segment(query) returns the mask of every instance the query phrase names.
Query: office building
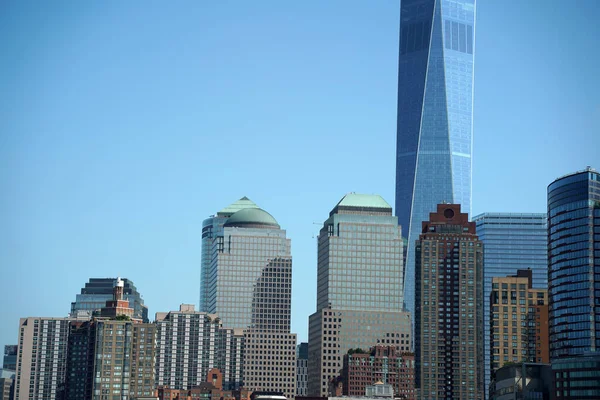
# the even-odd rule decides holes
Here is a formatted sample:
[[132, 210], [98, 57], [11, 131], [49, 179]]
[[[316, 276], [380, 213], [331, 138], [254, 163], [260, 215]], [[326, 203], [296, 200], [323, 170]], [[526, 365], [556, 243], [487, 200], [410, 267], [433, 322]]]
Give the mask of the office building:
[[290, 334], [292, 273], [291, 242], [272, 215], [258, 207], [246, 198], [242, 199], [203, 222], [203, 248], [201, 301], [205, 312], [219, 315], [224, 328], [244, 329], [244, 344], [243, 379], [245, 388], [254, 391], [282, 391], [288, 398], [296, 395], [296, 334]]
[[549, 364], [529, 363], [519, 363], [505, 366], [496, 371], [494, 381], [493, 379], [490, 395], [491, 400], [511, 400], [532, 399], [547, 400], [551, 399], [552, 389], [552, 372]]
[[[91, 278], [81, 290], [81, 293], [76, 295], [76, 301], [71, 303], [71, 316], [74, 317], [78, 315], [91, 317], [100, 312], [100, 309], [105, 306], [106, 302], [113, 299], [113, 285], [116, 278]], [[128, 301], [133, 311], [133, 317], [147, 323], [148, 321], [148, 308], [144, 304], [144, 300], [131, 280], [122, 277], [124, 288], [123, 298]]]
[[440, 204], [430, 218], [422, 224], [422, 233], [415, 247], [416, 259], [416, 297], [415, 334], [416, 390], [418, 399], [433, 399], [478, 400], [484, 398], [483, 315], [483, 252], [482, 245], [475, 232], [475, 222], [468, 222], [468, 214], [461, 212], [461, 206], [456, 204]]
[[297, 376], [296, 381], [297, 383], [296, 396], [307, 396], [308, 367], [308, 342], [303, 342], [297, 345], [296, 353], [297, 365]]
[[3, 369], [9, 370], [16, 371], [16, 367], [17, 353], [18, 345], [6, 345], [4, 346]]
[[212, 260], [214, 240], [217, 236], [222, 236], [224, 223], [236, 212], [246, 208], [258, 209], [259, 207], [245, 196], [203, 221], [202, 228], [202, 241], [201, 274], [200, 295], [199, 310], [207, 312], [216, 308], [216, 289], [213, 285], [216, 279], [214, 267]]
[[118, 278], [113, 283], [113, 299], [107, 301], [98, 318], [82, 323], [78, 321], [71, 324], [68, 345], [68, 360], [66, 368], [65, 399], [70, 400], [88, 399], [95, 400], [109, 400], [148, 397], [155, 393], [154, 375], [155, 339], [156, 328], [154, 324], [144, 323], [131, 317], [135, 311], [127, 306], [127, 302], [124, 298], [124, 282]]
[[351, 349], [344, 357], [344, 364], [342, 376], [344, 396], [370, 396], [366, 389], [378, 383], [391, 385], [393, 397], [408, 400], [415, 400], [414, 381], [414, 354], [402, 351], [394, 345], [384, 345], [380, 344], [364, 351], [363, 349]]
[[547, 275], [548, 271], [547, 252], [547, 215], [543, 213], [485, 213], [472, 218], [476, 225], [476, 233], [483, 244], [484, 254], [484, 299], [485, 357], [485, 381], [486, 389], [489, 385], [491, 369], [490, 348], [490, 312], [490, 294], [492, 290], [492, 277], [504, 277], [515, 273], [519, 270], [531, 269], [532, 273], [532, 288], [547, 289]]
[[550, 354], [558, 398], [596, 399], [600, 397], [600, 345], [600, 174], [589, 166], [587, 169], [558, 178], [548, 186], [548, 236], [549, 266], [548, 278]]
[[536, 363], [549, 363], [548, 308], [547, 289], [532, 289], [532, 270], [518, 270], [516, 276], [494, 277], [492, 281], [492, 291], [490, 295], [490, 307], [487, 311], [490, 315], [490, 335], [485, 339], [489, 342], [492, 373], [507, 363], [517, 363], [521, 362]]
[[29, 317], [20, 319], [15, 390], [15, 400], [44, 400], [57, 398], [63, 395], [67, 357], [67, 345], [70, 325], [74, 318]]
[[411, 315], [402, 311], [403, 242], [397, 217], [392, 215], [392, 208], [381, 196], [351, 193], [344, 196], [333, 209], [323, 224], [318, 237], [317, 311], [309, 317], [309, 361], [308, 396], [326, 396], [329, 391], [329, 383], [340, 375], [343, 364], [343, 355], [351, 348], [367, 349], [379, 343], [394, 344], [406, 351], [410, 350]]
[[167, 386], [172, 389], [184, 390], [206, 381], [209, 371], [215, 368], [219, 369], [220, 385], [227, 390], [234, 390], [239, 389], [242, 382], [243, 340], [243, 331], [223, 328], [219, 317], [215, 314], [211, 314], [195, 311], [194, 306], [187, 304], [181, 304], [179, 311], [172, 311], [168, 313], [156, 313], [157, 342], [155, 375], [157, 386]]
[[444, 202], [461, 204], [464, 212], [471, 214], [473, 89], [475, 32], [475, 0], [401, 0], [399, 55], [397, 132], [396, 195], [395, 211], [400, 224], [408, 235], [405, 288], [405, 300], [408, 311], [414, 312], [415, 244], [421, 232], [421, 223], [428, 219], [429, 212], [436, 209], [437, 204]]

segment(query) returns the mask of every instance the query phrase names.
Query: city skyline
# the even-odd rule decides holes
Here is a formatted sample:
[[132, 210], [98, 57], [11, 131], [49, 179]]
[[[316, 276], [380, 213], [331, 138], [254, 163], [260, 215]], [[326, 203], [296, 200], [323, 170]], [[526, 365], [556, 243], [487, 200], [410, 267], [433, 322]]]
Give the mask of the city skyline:
[[[295, 270], [292, 305], [292, 329], [301, 341], [307, 341], [307, 317], [315, 308], [316, 277], [315, 224], [345, 192], [377, 193], [393, 201], [395, 117], [399, 6], [346, 4], [343, 13], [334, 5], [313, 5], [322, 21], [300, 5], [243, 5], [231, 13], [219, 8], [178, 9], [181, 28], [149, 23], [162, 12], [155, 8], [104, 9], [108, 24], [100, 23], [93, 5], [43, 6], [31, 11], [24, 5], [8, 4], [1, 16], [0, 45], [7, 57], [0, 83], [6, 90], [0, 109], [2, 138], [0, 184], [10, 195], [3, 198], [0, 216], [8, 223], [0, 248], [2, 275], [13, 279], [4, 292], [20, 306], [2, 310], [2, 318], [11, 321], [0, 328], [0, 345], [16, 343], [19, 316], [67, 316], [73, 297], [89, 277], [126, 276], [137, 284], [151, 315], [158, 310], [175, 309], [181, 303], [198, 303], [201, 223], [212, 211], [246, 195], [274, 214], [292, 239]], [[577, 10], [518, 3], [520, 14], [511, 16], [512, 29], [504, 32], [506, 12], [492, 4], [478, 4], [477, 56], [474, 122], [473, 215], [483, 212], [545, 212], [546, 186], [561, 174], [600, 164], [598, 126], [600, 111], [598, 80], [592, 73], [596, 55], [581, 50], [592, 48], [599, 31], [589, 20], [598, 13], [598, 3], [581, 1]], [[325, 148], [336, 148], [344, 164], [336, 179], [320, 179], [315, 161]], [[577, 39], [559, 37], [550, 28], [567, 19], [577, 27]], [[297, 86], [289, 87], [287, 72], [295, 63], [306, 68]], [[231, 21], [225, 28], [201, 22], [203, 31], [194, 30], [200, 10], [200, 21]], [[190, 57], [194, 37], [201, 37], [202, 58]], [[519, 71], [512, 71], [510, 57], [496, 57], [499, 50], [519, 58]], [[241, 43], [225, 30], [235, 25], [234, 33], [251, 32]], [[270, 40], [264, 36], [277, 27], [284, 37]], [[525, 42], [514, 38], [531, 30], [532, 22], [536, 27]], [[128, 16], [135, 11], [140, 20], [131, 26]], [[160, 290], [166, 284], [181, 288], [174, 292]], [[141, 28], [138, 23], [156, 27], [156, 34]], [[213, 60], [199, 72], [194, 69], [204, 60]], [[212, 76], [217, 83], [202, 80], [194, 74]], [[126, 39], [118, 41], [105, 37], [108, 32]], [[60, 280], [62, 292], [50, 291]], [[222, 145], [223, 137], [237, 146]], [[296, 45], [292, 55], [286, 40]], [[37, 294], [50, 292], [42, 302]]]

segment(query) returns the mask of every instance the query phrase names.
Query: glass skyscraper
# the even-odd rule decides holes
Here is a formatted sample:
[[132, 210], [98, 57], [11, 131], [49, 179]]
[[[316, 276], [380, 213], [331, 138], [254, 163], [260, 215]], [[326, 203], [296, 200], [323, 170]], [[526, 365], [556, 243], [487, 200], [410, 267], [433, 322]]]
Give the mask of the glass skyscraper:
[[[92, 316], [94, 312], [99, 312], [101, 308], [105, 306], [107, 301], [113, 299], [113, 289], [114, 283], [117, 278], [91, 278], [85, 284], [84, 288], [81, 289], [81, 293], [76, 295], [76, 301], [71, 303], [71, 316], [75, 317], [77, 314]], [[134, 309], [134, 318], [142, 320], [145, 323], [149, 322], [148, 317], [148, 309], [145, 305], [141, 294], [138, 292], [136, 287], [130, 279], [123, 278], [124, 286], [124, 299], [129, 301], [129, 306]]]
[[449, 203], [460, 204], [464, 212], [471, 214], [471, 189], [473, 82], [475, 31], [475, 0], [402, 0], [401, 5], [398, 94], [396, 189], [396, 214], [403, 229], [408, 232], [408, 243], [404, 285], [405, 304], [409, 311], [414, 311], [415, 243], [419, 237], [422, 222], [428, 220], [429, 213], [435, 211], [438, 203]]
[[351, 348], [369, 349], [379, 343], [394, 344], [401, 351], [410, 351], [410, 315], [402, 311], [403, 300], [401, 292], [403, 271], [403, 244], [400, 227], [390, 205], [381, 196], [350, 193], [343, 197], [333, 209], [323, 224], [318, 237], [317, 300], [317, 311], [309, 317], [308, 396], [327, 396], [330, 382], [339, 375], [343, 365], [343, 355]]
[[225, 328], [239, 328], [244, 330], [244, 387], [254, 391], [283, 391], [288, 398], [296, 396], [296, 334], [290, 334], [292, 274], [291, 240], [286, 237], [286, 233], [272, 216], [245, 197], [203, 222], [203, 239], [201, 304], [205, 312], [218, 315]]
[[472, 221], [476, 223], [476, 232], [484, 246], [484, 306], [485, 352], [485, 388], [489, 387], [491, 370], [490, 353], [490, 296], [492, 289], [492, 278], [497, 277], [504, 277], [517, 274], [517, 270], [532, 269], [532, 286], [536, 289], [547, 289], [547, 217], [545, 213], [485, 213], [474, 217]]
[[549, 303], [550, 357], [555, 378], [556, 390], [559, 398], [600, 399], [600, 173], [588, 167], [586, 170], [567, 175], [556, 180], [548, 186], [548, 242], [549, 264], [548, 279]]

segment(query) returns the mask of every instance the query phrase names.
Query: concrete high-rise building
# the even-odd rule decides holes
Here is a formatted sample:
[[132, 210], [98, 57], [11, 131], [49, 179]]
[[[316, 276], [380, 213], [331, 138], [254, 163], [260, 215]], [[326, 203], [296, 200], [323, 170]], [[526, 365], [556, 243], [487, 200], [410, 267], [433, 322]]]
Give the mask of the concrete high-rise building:
[[118, 278], [113, 283], [113, 299], [107, 301], [98, 318], [83, 323], [77, 322], [71, 323], [68, 344], [68, 360], [66, 368], [65, 395], [66, 400], [90, 399], [95, 400], [110, 400], [148, 397], [154, 394], [155, 325], [131, 318], [134, 312], [132, 308], [127, 307], [128, 303], [124, 298], [124, 282]]
[[307, 396], [308, 367], [308, 342], [303, 342], [298, 344], [296, 353], [297, 363], [297, 379], [296, 377], [297, 385], [296, 396]]
[[532, 270], [518, 270], [516, 276], [494, 277], [492, 281], [492, 291], [490, 295], [490, 306], [487, 312], [490, 316], [490, 336], [486, 337], [490, 348], [491, 368], [492, 373], [507, 363], [527, 362], [532, 363], [549, 363], [548, 308], [547, 289], [532, 289]]
[[225, 328], [244, 329], [245, 349], [243, 367], [244, 388], [255, 391], [282, 391], [288, 398], [296, 395], [296, 335], [290, 333], [291, 317], [292, 262], [291, 253], [291, 241], [286, 238], [286, 233], [269, 213], [259, 208], [245, 197], [205, 221], [203, 225], [203, 247], [201, 303], [205, 312], [219, 315]]
[[17, 357], [18, 345], [5, 345], [4, 348], [3, 365], [3, 369], [9, 370], [16, 371], [16, 365]]
[[14, 379], [12, 378], [8, 378], [0, 377], [0, 400], [13, 400], [14, 383]]
[[74, 318], [67, 318], [28, 317], [20, 319], [15, 391], [15, 400], [43, 400], [61, 398], [64, 392], [64, 387], [67, 358], [67, 346], [70, 325]]
[[[105, 307], [106, 301], [112, 300], [113, 296], [113, 284], [117, 278], [91, 278], [81, 290], [81, 293], [76, 295], [76, 301], [71, 303], [71, 316], [83, 315], [87, 314], [89, 317], [93, 316], [94, 312], [99, 313], [102, 307]], [[133, 310], [133, 317], [147, 323], [148, 321], [148, 308], [144, 304], [144, 300], [131, 280], [124, 278], [122, 280], [124, 285], [123, 294], [123, 298], [128, 301]]]
[[415, 333], [416, 389], [418, 399], [432, 399], [479, 400], [484, 398], [483, 315], [483, 247], [475, 232], [475, 222], [468, 222], [468, 214], [461, 212], [461, 206], [456, 204], [438, 204], [437, 212], [431, 213], [428, 221], [423, 222], [420, 237], [415, 246], [416, 262], [416, 298]]
[[187, 389], [205, 382], [209, 371], [214, 368], [218, 368], [220, 372], [222, 388], [226, 390], [238, 390], [242, 383], [243, 342], [244, 338], [242, 329], [223, 328], [219, 316], [196, 311], [193, 305], [181, 304], [179, 311], [174, 311], [156, 314], [157, 339], [155, 376], [157, 385], [179, 390]]
[[393, 344], [405, 351], [411, 350], [410, 336], [411, 328], [410, 314], [402, 311], [403, 242], [397, 217], [393, 216], [391, 207], [380, 195], [367, 195], [351, 193], [344, 196], [332, 210], [320, 231], [318, 240], [317, 311], [309, 317], [309, 361], [308, 396], [324, 396], [328, 394], [330, 381], [339, 376], [343, 365], [343, 355], [351, 348], [369, 348], [379, 343]]
[[485, 347], [484, 351], [485, 361], [485, 387], [489, 387], [491, 370], [490, 347], [490, 315], [489, 311], [493, 277], [502, 277], [513, 274], [518, 270], [532, 269], [532, 288], [547, 289], [548, 260], [547, 255], [547, 215], [543, 213], [485, 213], [472, 218], [476, 225], [476, 233], [483, 244], [484, 254], [484, 313]]
[[600, 173], [589, 167], [587, 169], [558, 178], [548, 186], [548, 254], [549, 259], [548, 284], [549, 308], [550, 354], [558, 398], [567, 399], [600, 399]]
[[435, 210], [437, 204], [444, 202], [460, 204], [465, 212], [471, 213], [473, 91], [476, 0], [401, 0], [400, 23], [397, 130], [396, 196], [395, 211], [400, 224], [408, 235], [407, 261], [405, 265], [405, 302], [409, 311], [414, 312], [415, 253], [414, 246], [419, 237], [422, 221], [426, 221], [431, 210]]

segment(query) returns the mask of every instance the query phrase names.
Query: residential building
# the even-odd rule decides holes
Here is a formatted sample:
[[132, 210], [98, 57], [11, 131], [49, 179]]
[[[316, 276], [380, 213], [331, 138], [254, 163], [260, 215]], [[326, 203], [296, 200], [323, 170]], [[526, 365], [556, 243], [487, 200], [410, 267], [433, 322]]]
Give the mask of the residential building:
[[67, 346], [70, 323], [76, 319], [71, 318], [30, 317], [19, 319], [19, 338], [17, 360], [15, 391], [15, 400], [44, 400], [57, 398], [63, 395], [67, 360]]
[[184, 390], [198, 385], [206, 381], [209, 371], [215, 368], [219, 368], [220, 385], [227, 390], [234, 390], [239, 389], [242, 383], [243, 342], [244, 338], [243, 331], [239, 329], [223, 328], [219, 317], [215, 314], [195, 311], [194, 305], [182, 304], [179, 311], [172, 311], [168, 313], [157, 313], [155, 321], [157, 332], [157, 342], [155, 372], [156, 385], [167, 386], [172, 389]]
[[529, 363], [519, 363], [505, 366], [497, 370], [491, 387], [490, 396], [491, 400], [514, 400], [529, 399], [550, 400], [553, 388], [552, 383], [552, 371], [549, 364]]
[[[113, 299], [113, 284], [117, 278], [90, 278], [89, 280], [81, 290], [81, 293], [76, 295], [76, 301], [71, 303], [71, 317], [87, 315], [91, 317], [100, 312], [100, 309], [105, 306], [106, 302]], [[148, 308], [144, 304], [144, 300], [131, 280], [122, 277], [124, 286], [123, 293], [123, 299], [129, 301], [130, 306], [134, 309], [133, 317], [140, 320], [145, 323], [149, 322], [148, 317]]]
[[16, 366], [18, 345], [6, 345], [4, 346], [3, 369], [9, 370], [16, 371]]
[[243, 380], [245, 388], [252, 391], [282, 391], [288, 398], [296, 395], [296, 334], [290, 334], [292, 273], [291, 242], [272, 215], [256, 206], [246, 198], [242, 199], [203, 222], [203, 249], [201, 301], [205, 312], [219, 315], [224, 328], [244, 329], [244, 343]]
[[351, 193], [346, 195], [336, 204], [323, 224], [318, 237], [317, 311], [309, 317], [309, 327], [308, 396], [326, 396], [329, 392], [330, 382], [338, 377], [343, 366], [343, 356], [350, 348], [369, 348], [379, 343], [395, 344], [406, 351], [410, 350], [411, 327], [410, 314], [403, 311], [402, 277], [403, 273], [403, 243], [398, 218], [392, 215], [392, 208], [381, 196]]
[[303, 342], [298, 344], [296, 349], [297, 369], [297, 376], [296, 380], [297, 384], [296, 396], [307, 396], [308, 367], [308, 342]]
[[414, 379], [414, 354], [401, 350], [394, 345], [384, 345], [380, 344], [365, 351], [361, 349], [351, 349], [344, 357], [344, 366], [342, 376], [344, 396], [371, 396], [366, 391], [368, 387], [372, 386], [378, 383], [389, 384], [393, 390], [393, 397], [402, 399], [415, 400]]
[[556, 385], [556, 393], [559, 398], [596, 399], [600, 398], [600, 378], [595, 371], [600, 370], [600, 195], [600, 173], [589, 167], [584, 170], [560, 177], [548, 186], [548, 237], [549, 267], [548, 278], [550, 357]]
[[493, 277], [504, 277], [515, 273], [519, 270], [531, 269], [532, 273], [532, 288], [547, 289], [548, 260], [547, 255], [547, 215], [543, 213], [485, 213], [472, 218], [476, 225], [476, 233], [483, 244], [484, 258], [484, 312], [485, 346], [484, 352], [485, 360], [485, 388], [489, 386], [490, 381], [491, 365], [490, 356], [491, 352], [489, 339], [490, 335], [490, 297]]
[[535, 363], [549, 363], [548, 308], [547, 289], [532, 289], [532, 270], [518, 270], [516, 276], [494, 277], [492, 281], [492, 291], [490, 295], [490, 306], [488, 310], [490, 323], [490, 336], [486, 338], [490, 346], [491, 368], [492, 375], [499, 368], [508, 363], [518, 363], [522, 362]]
[[0, 377], [0, 400], [12, 400], [13, 396], [14, 386], [14, 379], [12, 378], [8, 378]]
[[416, 378], [415, 383], [418, 399], [433, 399], [478, 400], [484, 398], [483, 317], [483, 247], [475, 232], [475, 223], [468, 220], [468, 213], [462, 213], [459, 204], [438, 204], [436, 212], [431, 213], [428, 221], [423, 222], [421, 235], [416, 245], [416, 287], [415, 344]]
[[473, 91], [476, 0], [401, 0], [399, 54], [395, 210], [399, 223], [408, 234], [408, 243], [404, 285], [405, 299], [407, 310], [414, 313], [415, 273], [415, 244], [421, 232], [421, 222], [427, 221], [430, 211], [436, 209], [436, 205], [443, 202], [461, 204], [465, 213], [471, 213]]
[[108, 300], [101, 310], [100, 316], [84, 323], [71, 323], [68, 345], [68, 361], [66, 369], [65, 396], [67, 400], [89, 399], [94, 400], [109, 400], [148, 397], [154, 394], [154, 373], [155, 341], [156, 328], [154, 324], [144, 323], [130, 316], [135, 312], [132, 308], [127, 307], [128, 303], [124, 298], [124, 282], [118, 278], [114, 282], [112, 301]]

